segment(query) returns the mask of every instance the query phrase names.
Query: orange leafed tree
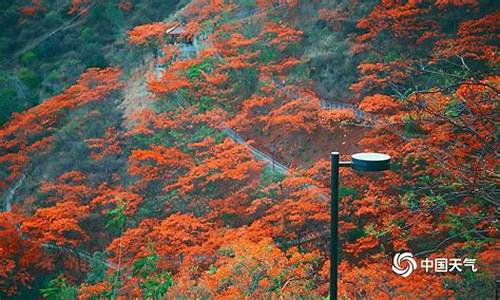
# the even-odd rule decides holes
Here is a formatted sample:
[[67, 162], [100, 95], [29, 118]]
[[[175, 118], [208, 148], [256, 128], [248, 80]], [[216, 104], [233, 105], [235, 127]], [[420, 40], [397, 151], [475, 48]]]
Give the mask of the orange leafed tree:
[[151, 181], [160, 181], [167, 182], [171, 181], [174, 176], [178, 175], [191, 166], [191, 158], [175, 147], [167, 147], [159, 145], [152, 145], [149, 150], [133, 150], [129, 158], [129, 174], [136, 176], [140, 176], [140, 182], [147, 183]]
[[176, 188], [179, 192], [186, 193], [196, 191], [200, 192], [209, 184], [213, 182], [242, 182], [248, 179], [260, 170], [261, 165], [252, 159], [252, 157], [246, 148], [236, 144], [228, 139], [225, 139], [223, 143], [209, 146], [209, 152], [205, 152], [206, 158], [197, 165], [192, 167], [189, 171], [174, 184], [168, 187], [168, 189]]
[[460, 56], [477, 60], [483, 60], [493, 65], [499, 62], [498, 53], [498, 48], [493, 42], [498, 38], [497, 33], [500, 29], [499, 21], [500, 19], [500, 12], [495, 12], [478, 19], [464, 21], [459, 25], [457, 37], [443, 40], [437, 42], [434, 57], [437, 58], [447, 58], [459, 55]]
[[66, 89], [62, 94], [55, 96], [44, 101], [40, 104], [22, 113], [14, 114], [12, 119], [0, 129], [0, 148], [2, 151], [0, 155], [0, 162], [9, 165], [10, 174], [6, 180], [7, 183], [11, 182], [16, 178], [21, 175], [23, 169], [29, 163], [31, 154], [40, 150], [40, 148], [48, 148], [52, 140], [51, 135], [53, 131], [58, 125], [58, 121], [70, 110], [79, 108], [91, 103], [104, 100], [112, 93], [122, 87], [119, 78], [121, 71], [115, 68], [97, 69], [99, 68], [88, 68], [80, 77], [75, 84]]
[[411, 280], [398, 276], [394, 275], [390, 269], [391, 261], [386, 258], [380, 258], [380, 263], [371, 263], [365, 266], [352, 268], [346, 264], [341, 264], [338, 271], [342, 274], [339, 280], [339, 285], [340, 289], [339, 294], [345, 297], [367, 297], [379, 299], [393, 299], [398, 298], [405, 299], [411, 299], [417, 295], [431, 298], [438, 297], [442, 297], [446, 298], [452, 295], [450, 291], [443, 288], [437, 275], [427, 274], [419, 271], [412, 274]]
[[86, 203], [94, 194], [94, 190], [85, 183], [87, 177], [84, 173], [77, 171], [70, 171], [61, 175], [53, 182], [42, 182], [40, 186], [40, 192], [44, 194], [44, 204], [53, 204], [66, 201], [74, 201], [80, 203]]
[[[210, 220], [223, 221], [219, 218], [223, 215], [230, 215], [241, 214], [241, 208], [250, 203], [251, 199], [248, 194], [250, 190], [256, 187], [258, 183], [258, 175], [262, 168], [262, 164], [254, 159], [244, 146], [238, 145], [228, 139], [219, 144], [209, 138], [202, 142], [191, 145], [199, 149], [198, 163], [194, 165], [174, 182], [165, 186], [165, 191], [177, 193], [171, 200], [175, 203], [179, 202], [192, 209], [199, 206]], [[242, 220], [233, 220], [240, 224], [244, 219], [242, 215]]]
[[124, 205], [124, 214], [130, 217], [135, 215], [140, 205], [143, 201], [143, 197], [141, 195], [131, 192], [127, 191], [120, 187], [111, 188], [107, 186], [103, 186], [98, 189], [100, 190], [98, 195], [90, 201], [90, 205], [94, 212], [97, 207], [104, 214], [110, 210]]
[[159, 22], [148, 24], [139, 25], [135, 27], [129, 31], [129, 44], [145, 45], [153, 39], [161, 40], [164, 34], [166, 29], [168, 28], [168, 24]]
[[69, 14], [83, 13], [87, 13], [88, 11], [88, 7], [91, 5], [93, 0], [72, 0], [71, 3], [69, 10]]
[[41, 11], [45, 11], [47, 10], [43, 5], [40, 0], [32, 0], [30, 6], [22, 6], [20, 10], [23, 15], [27, 15], [31, 16], [36, 14]]
[[275, 290], [277, 295], [283, 296], [302, 295], [314, 295], [314, 291], [307, 287], [313, 278], [318, 266], [319, 253], [315, 252], [303, 254], [293, 248], [284, 252], [274, 245], [271, 239], [264, 239], [257, 243], [241, 238], [224, 247], [229, 255], [222, 255], [215, 263], [216, 270], [213, 274], [207, 273], [203, 276], [200, 282], [200, 287], [206, 290], [211, 297], [240, 298], [246, 295], [257, 298], [270, 296], [269, 288]]
[[88, 147], [92, 150], [91, 157], [97, 160], [101, 160], [105, 157], [112, 154], [116, 155], [120, 154], [122, 150], [120, 138], [118, 133], [115, 128], [107, 128], [103, 137], [101, 138], [97, 138], [87, 139]]
[[[122, 236], [112, 241], [107, 250], [111, 255], [111, 259], [116, 262], [120, 262], [126, 268], [130, 268], [133, 264], [133, 262], [149, 255], [151, 251], [150, 245], [159, 256], [157, 266], [160, 270], [173, 272], [177, 270], [181, 263], [184, 257], [188, 256], [191, 251], [206, 240], [210, 224], [201, 219], [185, 214], [174, 214], [162, 220], [148, 219], [144, 220], [135, 228], [127, 229]], [[123, 276], [124, 284], [121, 289], [130, 293], [134, 290], [137, 292], [138, 277]]]
[[386, 95], [376, 94], [377, 95], [368, 96], [363, 99], [359, 106], [360, 109], [364, 111], [374, 113], [379, 112], [383, 112], [396, 111], [401, 106], [395, 99], [391, 97]]
[[32, 239], [40, 243], [50, 243], [59, 246], [67, 246], [76, 247], [89, 239], [88, 235], [80, 225], [80, 221], [84, 220], [89, 212], [88, 206], [80, 204], [74, 201], [58, 202], [53, 206], [37, 209], [33, 217], [26, 219], [21, 226], [22, 230]]
[[11, 212], [2, 212], [0, 215], [0, 288], [7, 296], [14, 296], [22, 288], [30, 288], [30, 284], [35, 277], [40, 275], [53, 269], [52, 258], [45, 254], [40, 243], [36, 243], [25, 238], [19, 228], [20, 225], [26, 217], [20, 214]]
[[419, 1], [408, 1], [408, 2], [397, 0], [390, 0], [388, 1], [383, 1], [375, 6], [371, 13], [358, 21], [357, 26], [358, 28], [366, 30], [367, 33], [357, 36], [357, 46], [352, 49], [356, 52], [368, 49], [374, 46], [369, 42], [376, 39], [379, 34], [383, 32], [387, 32], [395, 38], [399, 39], [416, 40], [425, 32], [434, 31], [439, 28], [438, 23], [430, 18], [421, 18], [431, 10], [427, 7], [420, 7], [418, 4]]

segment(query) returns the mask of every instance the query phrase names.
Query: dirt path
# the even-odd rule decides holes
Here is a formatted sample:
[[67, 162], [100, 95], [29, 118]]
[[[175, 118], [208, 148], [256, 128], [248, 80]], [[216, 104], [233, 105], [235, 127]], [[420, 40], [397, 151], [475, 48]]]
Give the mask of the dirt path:
[[133, 113], [141, 110], [150, 106], [151, 104], [151, 93], [147, 90], [146, 81], [146, 74], [154, 70], [154, 64], [153, 59], [148, 59], [145, 60], [148, 61], [148, 64], [140, 68], [135, 69], [125, 84], [124, 91], [124, 99], [121, 104], [117, 107], [122, 110], [126, 123], [124, 124], [125, 128], [130, 129], [135, 125], [129, 121], [129, 117], [133, 116]]
[[17, 190], [24, 182], [27, 176], [25, 171], [16, 183], [5, 193], [4, 204], [4, 211], [8, 212], [9, 211], [10, 211], [12, 207], [12, 203], [14, 199], [15, 194]]

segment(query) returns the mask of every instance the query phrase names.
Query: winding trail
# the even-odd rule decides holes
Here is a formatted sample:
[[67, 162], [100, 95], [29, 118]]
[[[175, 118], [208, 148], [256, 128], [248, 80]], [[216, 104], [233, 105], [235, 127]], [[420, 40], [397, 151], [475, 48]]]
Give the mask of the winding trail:
[[76, 255], [78, 257], [90, 262], [94, 261], [98, 261], [99, 262], [103, 265], [111, 269], [116, 270], [118, 269], [118, 265], [107, 259], [99, 259], [93, 256], [90, 252], [83, 250], [79, 249], [75, 249], [61, 246], [53, 245], [54, 244], [43, 243], [42, 246], [43, 248], [48, 249], [59, 251], [61, 251], [72, 254]]
[[19, 179], [14, 186], [13, 186], [5, 193], [4, 204], [4, 211], [9, 212], [7, 211], [11, 211], [12, 207], [12, 202], [14, 198], [14, 196], [17, 190], [24, 182], [26, 178], [26, 173], [23, 173], [21, 177]]
[[289, 168], [282, 163], [279, 162], [274, 158], [270, 155], [250, 145], [234, 130], [226, 127], [221, 130], [229, 139], [236, 143], [244, 146], [253, 154], [256, 159], [263, 161], [267, 164], [272, 165], [273, 169], [281, 174], [286, 174], [290, 172]]
[[337, 110], [344, 109], [348, 109], [353, 111], [356, 117], [357, 118], [361, 120], [368, 121], [366, 120], [371, 119], [366, 113], [355, 106], [356, 105], [335, 101], [331, 100], [325, 101], [327, 100], [321, 100], [321, 108], [328, 109], [334, 109], [332, 110], [339, 109]]

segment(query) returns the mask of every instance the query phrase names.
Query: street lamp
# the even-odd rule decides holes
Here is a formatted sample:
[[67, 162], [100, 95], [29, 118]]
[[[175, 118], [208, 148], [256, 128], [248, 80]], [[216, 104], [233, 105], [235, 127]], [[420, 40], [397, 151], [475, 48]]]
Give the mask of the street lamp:
[[338, 232], [339, 188], [339, 167], [350, 167], [355, 170], [360, 171], [366, 171], [370, 172], [375, 171], [382, 171], [390, 169], [390, 156], [385, 154], [377, 153], [358, 153], [351, 156], [352, 161], [339, 161], [339, 152], [331, 152], [331, 180], [330, 184], [331, 194], [331, 227], [330, 252], [331, 256], [330, 267], [330, 299], [337, 299], [338, 262]]

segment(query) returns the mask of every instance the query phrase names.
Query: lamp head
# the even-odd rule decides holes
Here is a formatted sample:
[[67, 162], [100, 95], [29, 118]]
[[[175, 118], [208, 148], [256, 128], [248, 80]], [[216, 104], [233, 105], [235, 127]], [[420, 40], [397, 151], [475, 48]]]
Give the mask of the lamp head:
[[366, 152], [368, 153], [356, 153], [351, 156], [352, 160], [352, 169], [359, 171], [382, 171], [390, 169], [390, 156], [385, 154], [379, 153], [372, 153]]

